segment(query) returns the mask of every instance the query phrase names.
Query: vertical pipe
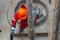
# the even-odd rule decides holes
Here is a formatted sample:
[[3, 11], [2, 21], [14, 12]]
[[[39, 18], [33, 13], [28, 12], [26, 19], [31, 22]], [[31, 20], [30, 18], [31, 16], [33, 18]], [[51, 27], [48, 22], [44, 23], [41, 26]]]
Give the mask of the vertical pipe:
[[34, 32], [34, 28], [33, 24], [32, 20], [33, 22], [32, 15], [32, 6], [33, 0], [26, 0], [26, 2], [28, 9], [28, 35], [30, 39], [30, 40], [34, 40], [34, 36], [35, 36]]
[[59, 35], [60, 29], [59, 30], [60, 26], [60, 0], [58, 0], [58, 5], [57, 3], [58, 7], [58, 11], [57, 18], [57, 23], [56, 34], [56, 38], [54, 39], [59, 40], [60, 40], [59, 36], [60, 34]]
[[58, 4], [59, 0], [51, 0], [53, 1], [52, 8], [51, 19], [51, 24], [50, 22], [51, 27], [50, 34], [50, 39], [48, 40], [56, 40], [56, 33], [57, 23], [58, 19], [57, 18], [59, 9], [58, 11]]

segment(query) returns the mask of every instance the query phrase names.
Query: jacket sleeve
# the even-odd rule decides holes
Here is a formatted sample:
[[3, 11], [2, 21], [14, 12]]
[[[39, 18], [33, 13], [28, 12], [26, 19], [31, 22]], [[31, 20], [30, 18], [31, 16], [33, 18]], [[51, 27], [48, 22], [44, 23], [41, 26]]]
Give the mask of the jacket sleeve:
[[16, 25], [16, 23], [19, 18], [18, 19], [18, 15], [19, 14], [15, 13], [11, 21], [11, 26], [15, 27]]

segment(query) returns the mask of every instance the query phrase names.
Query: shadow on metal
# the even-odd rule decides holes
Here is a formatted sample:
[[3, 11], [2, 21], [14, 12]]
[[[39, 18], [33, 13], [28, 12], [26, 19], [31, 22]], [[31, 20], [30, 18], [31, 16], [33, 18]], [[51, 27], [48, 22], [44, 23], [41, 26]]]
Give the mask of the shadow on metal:
[[[19, 34], [14, 34], [15, 37], [28, 37], [28, 33], [19, 33], [21, 34], [17, 33]], [[48, 33], [35, 33], [35, 36], [38, 37], [45, 37], [43, 36], [47, 37], [48, 35]]]

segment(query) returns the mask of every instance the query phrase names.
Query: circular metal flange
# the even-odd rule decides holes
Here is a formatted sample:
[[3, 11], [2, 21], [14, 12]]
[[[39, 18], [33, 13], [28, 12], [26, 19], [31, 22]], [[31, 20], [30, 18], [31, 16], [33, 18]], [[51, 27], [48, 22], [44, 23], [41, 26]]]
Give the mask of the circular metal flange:
[[[32, 13], [33, 11], [37, 18], [37, 24], [35, 24], [36, 26], [41, 24], [45, 22], [47, 20], [48, 14], [48, 8], [47, 7], [43, 2], [39, 1], [33, 0], [33, 9]], [[26, 1], [19, 1], [21, 2], [17, 3], [17, 6], [15, 8], [15, 13], [17, 11], [21, 4], [26, 4]]]
[[[37, 25], [36, 26], [40, 25], [46, 22], [47, 20], [48, 14], [48, 10], [47, 5], [45, 5], [42, 1], [38, 0], [33, 0], [33, 12], [35, 9], [37, 20]], [[21, 0], [23, 1], [19, 1], [16, 6], [14, 10], [14, 13], [17, 11], [21, 4], [26, 4], [26, 0]], [[9, 15], [9, 10], [7, 13], [7, 19], [10, 25], [11, 18], [11, 15]], [[10, 16], [10, 17], [9, 18], [9, 16]]]

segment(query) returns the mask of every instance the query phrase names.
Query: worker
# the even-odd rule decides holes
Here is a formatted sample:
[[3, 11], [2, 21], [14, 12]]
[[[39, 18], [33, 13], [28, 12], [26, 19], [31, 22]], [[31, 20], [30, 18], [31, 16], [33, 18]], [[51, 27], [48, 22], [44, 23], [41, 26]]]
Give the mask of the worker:
[[[19, 32], [22, 32], [28, 25], [28, 10], [26, 5], [25, 4], [21, 4], [23, 5], [20, 5], [19, 9], [17, 10], [13, 17], [11, 21], [11, 27], [12, 25], [11, 29], [14, 30], [16, 25], [16, 23], [19, 19], [20, 20], [20, 24], [19, 27], [20, 25], [19, 30], [20, 28]], [[36, 24], [36, 19], [34, 20], [35, 22]]]

